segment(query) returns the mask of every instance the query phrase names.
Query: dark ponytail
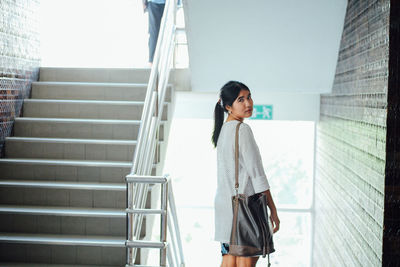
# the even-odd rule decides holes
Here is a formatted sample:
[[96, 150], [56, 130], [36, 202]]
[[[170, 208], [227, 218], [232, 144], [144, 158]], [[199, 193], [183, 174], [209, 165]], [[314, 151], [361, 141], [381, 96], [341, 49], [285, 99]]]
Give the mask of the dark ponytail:
[[212, 142], [215, 148], [217, 145], [218, 138], [224, 121], [224, 113], [227, 112], [226, 106], [231, 106], [238, 96], [241, 90], [245, 90], [250, 91], [248, 87], [244, 84], [240, 82], [236, 81], [228, 81], [220, 90], [220, 95], [219, 93], [220, 100], [216, 103], [214, 111], [214, 130], [212, 136]]
[[214, 110], [214, 129], [212, 137], [212, 142], [214, 145], [215, 148], [217, 145], [217, 141], [224, 121], [224, 115], [225, 109], [218, 101], [217, 103]]

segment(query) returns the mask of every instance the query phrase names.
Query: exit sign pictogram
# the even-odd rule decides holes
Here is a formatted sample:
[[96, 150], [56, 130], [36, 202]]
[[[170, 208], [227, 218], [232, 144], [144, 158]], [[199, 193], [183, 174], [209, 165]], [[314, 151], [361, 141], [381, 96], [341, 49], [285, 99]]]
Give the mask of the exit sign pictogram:
[[254, 105], [253, 108], [253, 113], [250, 119], [267, 120], [272, 120], [273, 118], [273, 106], [271, 105]]

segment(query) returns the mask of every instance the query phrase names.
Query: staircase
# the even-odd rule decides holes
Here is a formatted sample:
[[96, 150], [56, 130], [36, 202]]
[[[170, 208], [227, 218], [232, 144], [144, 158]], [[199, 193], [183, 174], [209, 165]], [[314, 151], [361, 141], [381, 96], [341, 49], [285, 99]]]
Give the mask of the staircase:
[[[126, 187], [125, 176], [130, 173], [150, 71], [149, 69], [93, 69], [41, 68], [40, 73], [40, 80], [32, 85], [31, 99], [24, 100], [22, 117], [16, 118], [12, 137], [6, 138], [5, 149], [5, 158], [0, 158], [0, 266], [124, 266], [126, 262]], [[158, 145], [162, 150], [164, 138], [168, 133], [171, 102], [174, 90], [169, 84], [160, 130], [160, 141]], [[158, 175], [162, 157], [159, 153], [153, 164], [152, 175]], [[142, 227], [142, 237], [147, 229]]]

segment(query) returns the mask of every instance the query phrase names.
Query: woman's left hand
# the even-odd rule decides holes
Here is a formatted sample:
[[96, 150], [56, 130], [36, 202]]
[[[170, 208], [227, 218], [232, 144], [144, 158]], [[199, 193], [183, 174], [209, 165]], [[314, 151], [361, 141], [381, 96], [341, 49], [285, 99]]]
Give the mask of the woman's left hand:
[[273, 228], [273, 233], [276, 233], [279, 229], [280, 225], [280, 221], [278, 217], [277, 212], [271, 212], [270, 218]]

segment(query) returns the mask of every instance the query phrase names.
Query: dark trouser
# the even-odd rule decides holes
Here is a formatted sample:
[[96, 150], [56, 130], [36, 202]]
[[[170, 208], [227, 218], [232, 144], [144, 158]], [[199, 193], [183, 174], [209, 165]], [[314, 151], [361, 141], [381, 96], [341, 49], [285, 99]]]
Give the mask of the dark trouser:
[[150, 34], [148, 43], [149, 49], [149, 62], [153, 62], [153, 59], [157, 42], [159, 32], [160, 28], [160, 24], [162, 17], [164, 9], [165, 4], [159, 4], [151, 2], [148, 2], [147, 9], [148, 7], [149, 25], [149, 31], [148, 29], [149, 34]]

